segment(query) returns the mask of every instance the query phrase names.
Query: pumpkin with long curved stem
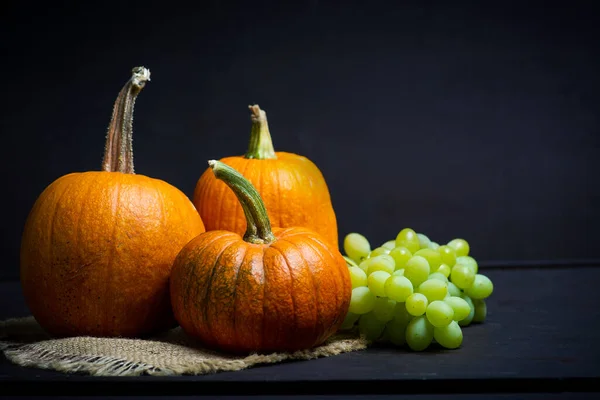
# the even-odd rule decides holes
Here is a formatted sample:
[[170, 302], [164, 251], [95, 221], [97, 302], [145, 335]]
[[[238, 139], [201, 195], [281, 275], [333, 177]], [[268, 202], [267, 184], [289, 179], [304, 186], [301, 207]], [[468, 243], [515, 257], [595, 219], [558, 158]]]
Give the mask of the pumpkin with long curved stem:
[[[251, 113], [252, 126], [248, 150], [244, 156], [223, 157], [220, 161], [237, 170], [255, 186], [266, 206], [270, 220], [274, 227], [290, 227], [297, 226], [309, 228], [319, 233], [334, 246], [338, 247], [337, 221], [327, 184], [321, 172], [315, 164], [306, 157], [289, 152], [275, 151], [272, 142], [265, 111], [260, 109], [258, 105], [249, 106]], [[196, 185], [192, 199], [208, 230], [228, 230], [242, 235], [246, 229], [246, 222], [242, 208], [233, 193], [207, 169], [201, 176]]]
[[246, 218], [246, 231], [243, 238], [237, 233], [221, 230], [208, 231], [191, 240], [179, 253], [174, 263], [171, 278], [171, 299], [176, 319], [186, 333], [201, 340], [209, 347], [232, 352], [291, 351], [310, 348], [321, 344], [337, 330], [345, 318], [351, 298], [351, 281], [346, 263], [340, 252], [315, 231], [302, 227], [272, 228], [265, 206], [253, 185], [236, 170], [219, 161], [210, 160], [210, 171], [232, 191], [238, 200]]
[[190, 240], [205, 230], [202, 220], [189, 198], [180, 190], [164, 181], [133, 173], [132, 116], [135, 99], [150, 78], [150, 70], [137, 66], [117, 98], [107, 136], [102, 171], [90, 171], [67, 174], [52, 182], [39, 196], [27, 218], [22, 237], [20, 260], [20, 274], [24, 297], [31, 312], [42, 327], [55, 336], [91, 335], [96, 336], [140, 336], [173, 326], [176, 322], [171, 309], [168, 282], [173, 261], [179, 251]]

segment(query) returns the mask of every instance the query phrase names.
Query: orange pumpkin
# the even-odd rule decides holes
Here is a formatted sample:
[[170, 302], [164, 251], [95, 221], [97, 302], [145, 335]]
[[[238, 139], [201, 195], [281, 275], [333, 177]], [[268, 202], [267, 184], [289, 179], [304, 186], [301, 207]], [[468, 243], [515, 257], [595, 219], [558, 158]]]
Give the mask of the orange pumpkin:
[[236, 233], [222, 230], [207, 231], [190, 241], [181, 251], [175, 261], [171, 277], [171, 299], [176, 319], [185, 332], [199, 339], [210, 347], [231, 352], [293, 351], [312, 347], [321, 344], [337, 330], [345, 318], [351, 298], [351, 283], [346, 263], [340, 252], [316, 232], [304, 227], [272, 228], [265, 206], [254, 186], [237, 171], [223, 163], [214, 160], [209, 162], [212, 172], [230, 188], [240, 203], [247, 221], [244, 238]]
[[[324, 236], [326, 240], [337, 248], [338, 242], [337, 221], [326, 182], [321, 172], [315, 164], [306, 157], [287, 152], [274, 152], [265, 111], [255, 105], [250, 107], [252, 124], [249, 147], [246, 155], [222, 158], [220, 161], [239, 171], [255, 186], [265, 203], [269, 218], [274, 227], [290, 227], [297, 226], [310, 228]], [[196, 185], [192, 199], [208, 230], [226, 230], [242, 235], [246, 229], [246, 222], [242, 208], [233, 193], [207, 169], [201, 176]]]
[[132, 116], [135, 99], [150, 77], [149, 70], [138, 66], [117, 97], [107, 138], [102, 171], [89, 171], [64, 175], [50, 184], [37, 199], [26, 221], [22, 238], [20, 258], [20, 275], [24, 296], [30, 311], [42, 327], [55, 336], [91, 335], [96, 336], [139, 336], [172, 326], [175, 322], [170, 304], [168, 281], [172, 264], [178, 252], [190, 240], [205, 230], [203, 223], [189, 198], [178, 189], [163, 181], [134, 173], [132, 149]]

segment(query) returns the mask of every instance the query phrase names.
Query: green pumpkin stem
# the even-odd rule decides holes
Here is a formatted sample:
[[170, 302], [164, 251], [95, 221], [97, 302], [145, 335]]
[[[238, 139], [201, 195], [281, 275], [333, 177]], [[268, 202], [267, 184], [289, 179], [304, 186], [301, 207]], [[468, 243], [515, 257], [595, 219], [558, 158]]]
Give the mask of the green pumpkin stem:
[[235, 169], [219, 161], [211, 160], [208, 163], [216, 178], [221, 180], [228, 185], [235, 194], [239, 201], [245, 213], [247, 224], [247, 228], [243, 238], [247, 242], [258, 244], [265, 244], [273, 242], [275, 239], [271, 229], [271, 224], [263, 201], [259, 193], [250, 181], [249, 181]]
[[277, 159], [274, 149], [269, 129], [265, 111], [260, 109], [258, 105], [253, 105], [248, 107], [251, 111], [251, 117], [252, 125], [248, 149], [245, 155], [245, 158], [252, 159]]
[[132, 141], [133, 123], [133, 113], [135, 101], [137, 96], [144, 87], [147, 81], [150, 81], [150, 72], [147, 68], [141, 67], [136, 67], [132, 69], [132, 76], [126, 83], [121, 90], [114, 104], [112, 117], [109, 126], [106, 138], [102, 169], [109, 172], [120, 172], [133, 174], [134, 172]]

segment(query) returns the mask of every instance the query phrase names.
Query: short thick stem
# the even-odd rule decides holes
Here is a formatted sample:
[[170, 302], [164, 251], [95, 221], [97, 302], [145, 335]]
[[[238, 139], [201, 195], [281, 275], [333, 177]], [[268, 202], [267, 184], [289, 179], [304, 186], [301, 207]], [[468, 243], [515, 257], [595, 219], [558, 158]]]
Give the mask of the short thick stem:
[[248, 106], [251, 111], [252, 126], [249, 145], [245, 157], [249, 159], [275, 159], [277, 158], [275, 153], [268, 125], [268, 123], [265, 111], [260, 109], [258, 105]]
[[251, 243], [260, 244], [272, 243], [275, 239], [271, 229], [271, 224], [263, 201], [260, 195], [250, 181], [233, 168], [219, 161], [211, 160], [208, 163], [216, 178], [221, 180], [230, 187], [238, 199], [244, 211], [247, 223], [247, 229], [244, 235], [244, 240]]
[[150, 72], [147, 68], [141, 67], [135, 67], [132, 71], [132, 76], [127, 82], [121, 90], [114, 104], [112, 117], [109, 126], [106, 139], [102, 168], [105, 171], [113, 172], [134, 173], [132, 141], [133, 121], [133, 113], [135, 101], [139, 93], [150, 79]]

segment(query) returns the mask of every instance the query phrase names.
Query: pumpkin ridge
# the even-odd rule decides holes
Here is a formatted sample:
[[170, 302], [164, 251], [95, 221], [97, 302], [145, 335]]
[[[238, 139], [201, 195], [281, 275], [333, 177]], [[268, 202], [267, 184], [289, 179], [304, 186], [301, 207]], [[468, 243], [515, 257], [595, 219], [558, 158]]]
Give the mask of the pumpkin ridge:
[[[240, 291], [242, 301], [246, 300], [249, 304], [243, 304], [248, 308], [238, 308], [236, 305], [236, 319], [246, 323], [247, 331], [240, 330], [240, 333], [236, 332], [237, 344], [238, 348], [247, 346], [254, 348], [260, 348], [262, 342], [264, 314], [263, 299], [264, 301], [264, 290], [261, 290], [263, 294], [255, 293], [253, 297], [248, 296], [249, 292], [259, 292], [255, 290], [258, 285], [255, 273], [260, 274], [261, 283], [264, 278], [264, 270], [261, 259], [263, 251], [263, 246], [248, 245], [246, 255], [238, 273], [242, 275], [238, 283], [236, 292], [237, 300], [240, 300]], [[260, 307], [256, 307], [257, 301], [260, 302]], [[243, 324], [237, 323], [237, 326], [243, 327]], [[257, 324], [260, 318], [261, 324]]]
[[[54, 233], [56, 219], [60, 209], [59, 205], [65, 196], [70, 190], [73, 185], [74, 187], [75, 180], [71, 179], [71, 180], [65, 183], [62, 193], [56, 197], [56, 201], [54, 203], [54, 211], [49, 225], [50, 227], [49, 232], [50, 232], [49, 236], [50, 240], [48, 240], [49, 244], [49, 258], [48, 260], [50, 264], [49, 273], [46, 270], [44, 274], [45, 275], [44, 284], [48, 288], [48, 275], [51, 275], [51, 279], [54, 280], [54, 276], [56, 275], [56, 269], [54, 264], [55, 252], [55, 241], [56, 236]], [[43, 302], [44, 306], [47, 310], [50, 306], [50, 302]], [[50, 291], [56, 292], [53, 287]], [[52, 297], [56, 298], [56, 294]]]
[[[282, 238], [277, 241], [281, 241], [289, 243], [292, 248], [300, 255], [299, 259], [301, 259], [305, 267], [311, 271], [310, 275], [313, 288], [314, 297], [315, 301], [315, 315], [314, 320], [315, 322], [313, 326], [313, 332], [316, 328], [319, 320], [319, 308], [318, 293], [315, 282], [314, 275], [306, 259], [302, 256], [302, 252], [295, 242], [290, 241], [285, 238]], [[286, 262], [289, 267], [289, 262], [284, 254], [284, 258], [286, 258]], [[314, 337], [314, 331], [313, 334]]]
[[90, 179], [85, 181], [88, 185], [85, 197], [83, 195], [83, 201], [81, 201], [81, 206], [79, 212], [75, 215], [77, 215], [77, 221], [75, 227], [75, 236], [74, 234], [75, 243], [73, 243], [73, 248], [76, 249], [77, 258], [82, 260], [85, 258], [80, 256], [80, 248], [79, 243], [82, 236], [81, 231], [81, 222], [80, 224], [82, 218], [83, 212], [88, 205], [91, 201], [90, 193], [91, 193], [95, 186], [93, 180]]
[[[304, 244], [312, 249], [313, 253], [321, 260], [322, 265], [329, 265], [324, 259], [321, 253], [314, 245], [310, 243], [312, 240], [312, 235], [306, 235], [305, 237], [309, 236], [311, 240], [310, 242], [308, 241]], [[331, 330], [331, 326], [326, 329], [324, 329], [320, 336], [316, 339], [316, 344], [322, 343], [324, 337], [329, 337], [330, 335], [329, 331]], [[335, 279], [333, 279], [335, 287], [335, 295], [336, 307], [340, 301], [338, 294], [339, 294], [339, 287]], [[337, 317], [336, 320], [337, 322]]]
[[[212, 198], [217, 199], [220, 203], [221, 199], [217, 197], [217, 187], [212, 184], [203, 184], [201, 188], [202, 194], [197, 198], [201, 199], [208, 198]], [[212, 212], [210, 202], [204, 201], [199, 203], [200, 207], [198, 207], [200, 214], [204, 221], [206, 219], [206, 215], [208, 215]], [[207, 219], [207, 230], [221, 229], [219, 226], [209, 219]], [[210, 181], [211, 177], [208, 175], [213, 173], [208, 169], [205, 172], [203, 177], [205, 181]]]
[[[206, 169], [200, 176], [195, 185], [193, 191], [191, 200], [198, 213], [202, 217], [202, 215], [206, 215], [203, 210], [204, 206], [205, 206], [206, 202], [201, 202], [197, 199], [204, 198], [205, 194], [208, 190], [210, 186], [206, 184], [202, 184], [205, 179]], [[204, 224], [206, 229], [208, 230], [208, 221], [205, 222], [202, 218]]]
[[[190, 301], [190, 295], [192, 291], [192, 282], [197, 282], [194, 286], [195, 295], [197, 296], [199, 292], [199, 284], [198, 280], [194, 279], [199, 263], [194, 263], [193, 267], [189, 269], [188, 276], [186, 277], [187, 283], [185, 290], [186, 293], [184, 302], [186, 303]], [[227, 233], [217, 231], [215, 237], [209, 237], [211, 240], [201, 248], [201, 250], [198, 254], [198, 256], [203, 256], [206, 251], [210, 250], [211, 246], [216, 242], [224, 237]], [[193, 321], [193, 327], [196, 331], [200, 331], [199, 330], [195, 322], [197, 318], [193, 318], [192, 311], [193, 306], [189, 304], [185, 304], [185, 309], [188, 317], [188, 321]]]
[[[237, 233], [238, 223], [241, 220], [245, 220], [245, 218], [240, 219], [238, 216], [239, 211], [242, 210], [243, 213], [243, 210], [241, 206], [239, 207], [235, 207], [234, 210], [234, 216], [233, 231]], [[241, 170], [240, 172], [244, 177], [249, 166], [250, 166], [250, 162], [248, 160], [243, 166], [243, 173]]]
[[[307, 235], [305, 234], [309, 232], [309, 228], [301, 227], [289, 227], [287, 228], [279, 228], [283, 230], [279, 233], [279, 234], [283, 236], [283, 232], [285, 232], [285, 237], [287, 238], [301, 236]], [[292, 232], [293, 233], [288, 233], [288, 232]]]
[[[106, 276], [103, 281], [104, 285], [104, 298], [107, 298], [110, 291], [110, 282], [112, 281], [114, 260], [115, 254], [117, 250], [117, 242], [115, 236], [120, 220], [120, 218], [114, 218], [115, 220], [113, 223], [112, 231], [109, 237], [111, 238], [112, 246], [112, 250], [109, 255], [106, 266], [105, 271]], [[116, 216], [121, 206], [121, 181], [115, 185], [116, 195], [116, 200], [113, 204], [112, 211], [112, 216]], [[98, 312], [100, 312], [100, 306], [101, 302], [97, 302], [98, 308]], [[106, 321], [102, 321], [103, 326], [107, 326]], [[107, 312], [105, 318], [108, 318], [108, 314]]]
[[[322, 315], [322, 311], [319, 306], [321, 302], [320, 294], [318, 288], [315, 278], [313, 269], [304, 256], [302, 250], [297, 243], [287, 239], [289, 236], [284, 237], [286, 238], [280, 238], [279, 240], [287, 241], [293, 245], [302, 256], [302, 260], [303, 260], [306, 266], [310, 271], [311, 280], [313, 284], [313, 290], [315, 294], [315, 308], [316, 316], [315, 321], [316, 321], [315, 325], [315, 329], [319, 329], [320, 321], [323, 321]], [[319, 337], [315, 339], [315, 343], [316, 341], [321, 338]]]
[[[166, 225], [165, 205], [163, 196], [158, 183], [155, 179], [150, 179], [150, 184], [154, 189], [156, 191], [157, 197], [160, 203], [160, 217], [161, 229], [165, 227], [167, 224]], [[176, 208], [179, 214], [181, 214], [178, 206]]]
[[[330, 254], [331, 258], [335, 261], [336, 257], [330, 249], [329, 246], [318, 238], [313, 236], [312, 235], [310, 239]], [[335, 269], [338, 277], [341, 281], [344, 290], [347, 291], [347, 286], [346, 284], [347, 280], [343, 277], [339, 267], [338, 268], [337, 264]], [[346, 317], [341, 313], [335, 323], [340, 322], [339, 320]], [[339, 299], [337, 299], [338, 307], [340, 304]], [[336, 293], [340, 293], [340, 291], [336, 289]], [[342, 298], [342, 303], [344, 302], [344, 298]], [[337, 287], [337, 282], [336, 285]]]
[[[330, 192], [322, 172], [311, 160], [303, 156], [292, 153], [283, 153], [288, 166], [296, 172], [302, 171], [305, 173], [297, 175], [299, 179], [304, 180], [308, 177], [311, 182], [316, 183], [317, 186], [313, 187], [314, 192], [318, 195], [319, 202], [312, 202], [311, 205], [314, 206], [314, 216], [316, 216], [316, 220], [312, 222], [312, 229], [319, 233], [327, 239], [331, 236], [332, 244], [337, 247], [339, 242], [337, 236], [337, 220]], [[316, 227], [325, 226], [330, 227], [324, 231]], [[300, 180], [298, 180], [299, 187], [305, 187]], [[331, 213], [321, 211], [331, 209]]]
[[[294, 278], [290, 263], [289, 263], [287, 258], [282, 250], [277, 245], [277, 241], [271, 247], [278, 252], [281, 256], [287, 267], [290, 277], [290, 295], [292, 306], [292, 313], [294, 317], [294, 326], [297, 326], [297, 318], [296, 311], [297, 307], [296, 304], [296, 300], [294, 296]], [[289, 330], [288, 333], [289, 335]]]
[[240, 263], [237, 267], [235, 275], [235, 281], [233, 289], [233, 330], [234, 334], [233, 341], [236, 345], [239, 343], [236, 323], [237, 309], [237, 288], [239, 281], [239, 275], [248, 253], [248, 245], [242, 246], [244, 250], [244, 255]]
[[226, 250], [234, 244], [236, 243], [236, 240], [232, 240], [231, 242], [226, 245], [221, 247], [217, 256], [211, 268], [210, 275], [206, 285], [206, 290], [202, 302], [203, 306], [201, 311], [204, 315], [204, 320], [207, 334], [214, 342], [214, 335], [212, 329], [211, 324], [208, 318], [208, 306], [207, 302], [210, 296], [212, 286], [212, 282], [218, 265], [221, 257]]
[[264, 257], [267, 247], [263, 247], [261, 254], [261, 267], [263, 271], [262, 275], [263, 279], [261, 283], [262, 291], [263, 291], [262, 298], [262, 323], [261, 342], [260, 346], [264, 348], [265, 342], [265, 334], [266, 328], [265, 330], [266, 321], [265, 314], [266, 282], [267, 280], [266, 269], [264, 266]]
[[282, 204], [281, 197], [281, 179], [280, 181], [281, 168], [276, 168], [275, 173], [276, 179], [275, 179], [277, 191], [277, 217], [278, 221], [276, 226], [282, 226], [282, 213], [281, 202]]
[[[290, 169], [293, 171], [293, 176], [295, 180], [295, 184], [294, 187], [297, 188], [302, 188], [299, 190], [303, 190], [304, 186], [302, 181], [304, 180], [304, 179], [301, 173], [300, 175], [299, 169], [294, 167]], [[318, 214], [313, 213], [313, 216], [318, 216]], [[288, 163], [287, 166], [293, 165]]]
[[224, 201], [224, 196], [230, 188], [229, 188], [227, 184], [223, 183], [222, 187], [218, 194], [215, 198], [219, 200], [219, 204], [217, 216], [216, 221], [219, 221], [217, 228], [218, 229], [223, 229], [221, 228], [222, 222], [221, 224], [222, 219], [221, 216], [223, 212], [223, 209], [226, 203], [226, 201]]
[[[156, 192], [156, 196], [158, 200], [160, 205], [159, 209], [160, 213], [160, 232], [168, 231], [167, 227], [169, 226], [167, 218], [167, 207], [165, 207], [165, 199], [164, 192], [169, 191], [172, 198], [175, 192], [169, 185], [163, 189], [161, 189], [162, 184], [161, 180], [148, 177], [148, 181], [150, 182], [150, 186], [153, 187]], [[181, 218], [183, 210], [178, 206], [173, 207], [176, 211], [179, 222], [184, 220]], [[146, 316], [146, 320], [152, 319], [152, 312], [149, 308]], [[140, 193], [142, 193], [142, 186], [137, 186]], [[172, 310], [171, 306], [171, 315], [173, 315]], [[171, 270], [173, 266], [171, 262]], [[177, 202], [173, 201], [174, 205]], [[170, 271], [169, 274], [170, 277]]]

